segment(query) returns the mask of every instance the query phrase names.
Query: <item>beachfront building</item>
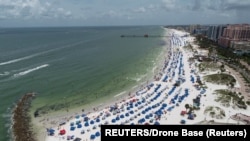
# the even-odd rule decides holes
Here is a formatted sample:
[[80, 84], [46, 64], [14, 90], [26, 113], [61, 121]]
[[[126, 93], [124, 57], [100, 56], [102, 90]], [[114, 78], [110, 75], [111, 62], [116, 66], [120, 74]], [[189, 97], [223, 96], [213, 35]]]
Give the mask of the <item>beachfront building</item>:
[[209, 26], [206, 33], [207, 38], [214, 41], [214, 42], [218, 42], [218, 40], [223, 34], [224, 29], [228, 26], [225, 25], [211, 25], [213, 26]]
[[250, 41], [232, 41], [230, 45], [230, 48], [233, 49], [235, 53], [240, 54], [246, 53], [250, 53]]
[[229, 25], [224, 29], [223, 34], [219, 39], [218, 42], [219, 45], [225, 47], [230, 47], [231, 43], [242, 41], [250, 41], [250, 25], [248, 24], [237, 24], [233, 25]]

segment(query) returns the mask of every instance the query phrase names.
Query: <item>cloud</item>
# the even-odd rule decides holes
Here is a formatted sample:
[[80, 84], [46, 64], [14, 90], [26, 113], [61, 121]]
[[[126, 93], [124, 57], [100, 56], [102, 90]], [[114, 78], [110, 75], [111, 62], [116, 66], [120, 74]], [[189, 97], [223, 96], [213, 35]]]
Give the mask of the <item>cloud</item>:
[[176, 1], [177, 0], [162, 0], [162, 8], [168, 11], [169, 11], [173, 10], [177, 8]]
[[139, 13], [145, 13], [146, 12], [146, 8], [144, 7], [140, 7], [136, 9], [135, 8], [134, 12]]
[[72, 15], [72, 12], [59, 7], [58, 9], [54, 4], [52, 7], [51, 3], [47, 2], [42, 3], [38, 0], [1, 0], [0, 3], [0, 17], [3, 19], [21, 19], [25, 18], [26, 19], [33, 18], [37, 18], [37, 19], [46, 17], [47, 18], [54, 18], [58, 17], [59, 18], [68, 17]]
[[208, 10], [225, 11], [230, 11], [234, 10], [238, 11], [245, 10], [250, 10], [250, 1], [248, 0], [216, 0], [201, 0], [203, 1], [197, 0], [193, 0], [193, 4], [191, 1], [191, 9], [189, 5], [190, 10], [195, 10], [193, 11], [202, 10]]

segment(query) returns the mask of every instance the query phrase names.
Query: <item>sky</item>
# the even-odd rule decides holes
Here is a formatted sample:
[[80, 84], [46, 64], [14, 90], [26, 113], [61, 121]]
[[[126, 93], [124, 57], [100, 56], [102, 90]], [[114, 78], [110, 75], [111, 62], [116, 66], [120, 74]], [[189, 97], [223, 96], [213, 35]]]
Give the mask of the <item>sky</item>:
[[250, 0], [0, 0], [0, 27], [25, 27], [48, 26], [108, 26], [131, 25], [175, 25], [198, 24], [225, 24], [246, 23], [250, 23]]

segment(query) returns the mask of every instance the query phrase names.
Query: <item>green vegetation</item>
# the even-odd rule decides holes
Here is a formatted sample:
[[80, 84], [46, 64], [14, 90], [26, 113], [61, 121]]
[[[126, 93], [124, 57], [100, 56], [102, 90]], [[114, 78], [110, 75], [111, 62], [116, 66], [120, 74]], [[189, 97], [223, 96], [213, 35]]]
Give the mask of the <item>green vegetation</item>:
[[244, 54], [243, 53], [242, 58], [249, 66], [250, 64], [250, 53], [246, 54]]
[[193, 46], [190, 44], [187, 45], [182, 48], [186, 48], [185, 49], [193, 51]]
[[222, 84], [226, 85], [231, 84], [235, 84], [236, 82], [235, 78], [231, 75], [223, 73], [219, 73], [221, 74], [213, 74], [205, 76], [204, 79], [205, 81], [213, 83]]
[[200, 47], [201, 48], [207, 49], [210, 48], [211, 45], [214, 44], [213, 41], [210, 40], [201, 35], [197, 35], [196, 37], [197, 41], [197, 43]]
[[243, 99], [245, 98], [242, 96], [241, 96], [235, 92], [233, 92], [229, 90], [225, 90], [219, 89], [221, 90], [215, 90], [215, 94], [217, 94], [217, 99], [216, 97], [215, 101], [220, 102], [225, 106], [227, 107], [231, 105], [231, 104], [235, 104], [233, 105], [236, 106], [240, 108], [246, 109], [246, 104]]
[[210, 61], [211, 62], [203, 62], [198, 65], [199, 71], [203, 72], [204, 71], [208, 70], [211, 71], [209, 70], [215, 71], [219, 69], [221, 67], [219, 65], [215, 63]]
[[204, 113], [205, 114], [207, 114], [213, 118], [221, 119], [225, 117], [225, 111], [221, 108], [219, 107], [209, 106], [205, 108]]

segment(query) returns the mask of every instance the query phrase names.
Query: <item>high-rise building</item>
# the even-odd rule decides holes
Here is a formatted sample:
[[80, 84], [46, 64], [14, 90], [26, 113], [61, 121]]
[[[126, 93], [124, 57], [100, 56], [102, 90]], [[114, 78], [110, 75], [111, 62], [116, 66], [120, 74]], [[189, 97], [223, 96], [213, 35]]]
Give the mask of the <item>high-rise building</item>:
[[218, 41], [219, 45], [223, 46], [224, 47], [230, 47], [230, 43], [234, 41], [250, 41], [250, 25], [248, 24], [237, 24], [233, 25], [229, 25], [225, 28], [224, 29], [222, 36], [220, 37]]

